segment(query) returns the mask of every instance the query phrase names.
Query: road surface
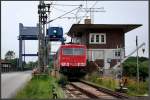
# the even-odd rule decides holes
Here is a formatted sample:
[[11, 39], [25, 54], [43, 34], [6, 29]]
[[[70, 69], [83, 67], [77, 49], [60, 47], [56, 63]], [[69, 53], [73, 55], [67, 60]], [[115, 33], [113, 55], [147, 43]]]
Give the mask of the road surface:
[[26, 83], [31, 79], [32, 75], [31, 76], [31, 71], [25, 71], [23, 72], [17, 72], [5, 73], [1, 74], [1, 98], [10, 98], [14, 96], [16, 94], [17, 90], [18, 90], [24, 86], [25, 84]]

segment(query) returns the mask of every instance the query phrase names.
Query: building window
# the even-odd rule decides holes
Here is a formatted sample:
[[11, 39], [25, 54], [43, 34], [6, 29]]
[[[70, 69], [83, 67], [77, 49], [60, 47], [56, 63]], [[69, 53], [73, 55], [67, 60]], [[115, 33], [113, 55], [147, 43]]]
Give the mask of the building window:
[[116, 57], [120, 57], [120, 51], [116, 51], [115, 54]]
[[90, 38], [90, 44], [106, 44], [106, 34], [102, 33], [90, 33], [89, 40]]
[[99, 35], [96, 35], [96, 42], [100, 43], [99, 42]]
[[91, 34], [90, 42], [94, 42], [94, 34]]
[[81, 42], [81, 38], [79, 38], [75, 37], [77, 38], [72, 38], [72, 42], [75, 43], [80, 43]]
[[104, 43], [104, 35], [101, 35], [101, 42]]

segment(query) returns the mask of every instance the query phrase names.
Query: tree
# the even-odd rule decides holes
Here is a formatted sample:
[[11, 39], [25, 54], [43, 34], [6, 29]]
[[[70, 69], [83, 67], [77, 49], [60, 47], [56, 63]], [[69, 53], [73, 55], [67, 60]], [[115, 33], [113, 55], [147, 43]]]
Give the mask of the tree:
[[10, 60], [15, 58], [15, 52], [10, 50], [5, 54], [5, 60]]
[[7, 61], [10, 62], [12, 66], [13, 67], [17, 67], [18, 62], [18, 58], [14, 58], [16, 59], [11, 59]]
[[149, 59], [145, 57], [139, 57], [139, 61], [142, 62], [147, 61]]
[[[126, 76], [133, 77], [137, 77], [137, 66], [136, 57], [130, 57], [128, 60], [123, 63], [123, 75]], [[140, 79], [145, 80], [148, 76], [148, 58], [144, 57], [139, 57], [139, 69]]]
[[34, 61], [31, 61], [26, 64], [26, 68], [32, 68], [37, 67], [38, 63], [38, 61], [32, 62]]
[[126, 76], [132, 77], [136, 77], [136, 62], [126, 62], [124, 63], [123, 64], [123, 75]]
[[149, 61], [147, 60], [148, 61], [143, 61], [140, 65], [139, 70], [140, 74], [139, 72], [140, 76], [140, 78], [144, 80], [145, 82], [145, 79], [149, 76], [148, 69], [149, 71], [148, 64], [149, 66]]

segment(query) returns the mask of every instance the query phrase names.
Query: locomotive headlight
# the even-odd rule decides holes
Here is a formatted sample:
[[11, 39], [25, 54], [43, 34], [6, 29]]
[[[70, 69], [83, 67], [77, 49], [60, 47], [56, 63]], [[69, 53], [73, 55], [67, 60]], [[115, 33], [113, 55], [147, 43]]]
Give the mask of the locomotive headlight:
[[61, 66], [69, 66], [69, 63], [61, 63]]
[[85, 63], [81, 63], [82, 66], [85, 66]]
[[69, 63], [66, 63], [66, 66], [69, 66]]
[[65, 63], [61, 63], [61, 66], [65, 66], [67, 64]]
[[81, 66], [85, 66], [85, 63], [80, 63], [77, 65]]

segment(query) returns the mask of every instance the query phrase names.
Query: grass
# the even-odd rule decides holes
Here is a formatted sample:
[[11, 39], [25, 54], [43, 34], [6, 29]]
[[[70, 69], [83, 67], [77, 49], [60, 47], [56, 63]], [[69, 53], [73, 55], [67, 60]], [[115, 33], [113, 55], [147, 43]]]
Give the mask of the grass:
[[95, 74], [97, 73], [93, 73], [89, 78], [88, 80], [97, 84], [101, 86], [102, 87], [107, 88], [113, 90], [115, 90], [116, 86], [117, 88], [117, 83], [113, 78], [107, 77], [104, 78], [103, 76], [103, 78], [98, 76], [98, 75]]
[[149, 93], [147, 92], [149, 91], [148, 88], [148, 80], [144, 82], [141, 81], [139, 84], [139, 88], [138, 90], [138, 85], [136, 81], [130, 79], [129, 81], [128, 79], [128, 83], [127, 86], [128, 90], [127, 94], [131, 96], [141, 96]]
[[54, 86], [57, 88], [55, 88], [58, 98], [64, 98], [64, 94], [62, 89], [60, 87], [56, 82], [56, 79], [47, 75], [41, 75], [39, 76], [35, 76], [30, 80], [32, 81], [29, 81], [25, 87], [26, 88], [24, 88], [18, 92], [15, 98], [18, 99], [27, 99], [25, 98], [32, 99], [52, 99], [53, 97], [52, 91], [52, 87]]
[[[138, 86], [136, 81], [132, 79], [129, 79], [128, 77], [128, 84], [127, 82], [126, 86], [128, 89], [127, 94], [130, 96], [144, 96], [142, 95], [148, 94], [148, 80], [144, 82], [142, 81], [140, 81], [139, 86], [139, 90], [137, 90]], [[119, 86], [118, 82], [116, 82], [118, 81], [110, 77], [101, 77], [97, 75], [96, 74], [96, 73], [92, 74], [88, 79], [88, 81], [90, 81], [102, 87], [110, 89], [114, 91], [115, 91], [115, 88]]]

